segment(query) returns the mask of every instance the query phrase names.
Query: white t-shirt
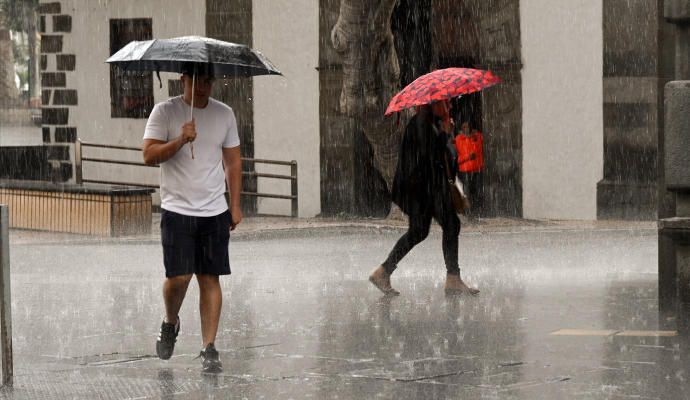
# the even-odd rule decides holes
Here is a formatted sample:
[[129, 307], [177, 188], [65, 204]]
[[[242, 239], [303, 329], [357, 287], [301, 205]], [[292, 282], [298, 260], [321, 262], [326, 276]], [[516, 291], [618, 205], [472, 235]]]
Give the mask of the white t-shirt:
[[[231, 108], [220, 102], [210, 98], [206, 108], [195, 108], [193, 116], [195, 121], [197, 136], [194, 142], [194, 159], [192, 159], [189, 144], [185, 144], [174, 156], [161, 164], [161, 181], [160, 185], [161, 207], [166, 210], [189, 216], [207, 217], [220, 214], [228, 209], [224, 194], [226, 190], [222, 154], [222, 149], [237, 147], [240, 143], [235, 116]], [[182, 125], [190, 120], [190, 106], [179, 96], [155, 105], [148, 119], [143, 139], [153, 139], [167, 142], [181, 135]]]

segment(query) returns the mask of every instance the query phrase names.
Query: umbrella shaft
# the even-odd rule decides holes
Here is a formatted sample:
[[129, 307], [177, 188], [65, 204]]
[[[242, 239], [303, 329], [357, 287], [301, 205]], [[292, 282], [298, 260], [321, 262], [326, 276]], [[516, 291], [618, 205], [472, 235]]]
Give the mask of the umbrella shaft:
[[196, 70], [193, 75], [193, 79], [191, 95], [191, 101], [190, 116], [190, 120], [194, 119], [193, 118], [194, 99], [195, 95], [194, 94], [195, 90], [195, 86]]
[[[194, 100], [195, 95], [194, 94], [195, 90], [195, 86], [196, 70], [195, 70], [193, 74], [193, 80], [191, 97], [190, 118], [190, 122], [193, 118]], [[194, 152], [193, 143], [190, 142], [190, 146], [191, 156], [193, 160], [194, 158]]]

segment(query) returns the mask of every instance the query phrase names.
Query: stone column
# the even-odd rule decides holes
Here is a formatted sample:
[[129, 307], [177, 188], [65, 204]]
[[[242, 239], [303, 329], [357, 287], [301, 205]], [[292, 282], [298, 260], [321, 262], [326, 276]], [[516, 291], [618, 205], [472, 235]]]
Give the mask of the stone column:
[[[659, 206], [659, 296], [661, 309], [683, 311], [690, 302], [690, 156], [688, 150], [690, 144], [690, 0], [666, 0], [664, 4], [664, 18], [674, 25], [675, 57], [675, 81], [669, 82], [665, 88], [665, 125], [659, 140], [660, 157], [659, 194], [662, 199]], [[686, 326], [682, 317], [678, 327]], [[680, 312], [681, 317], [686, 313]]]
[[603, 178], [597, 185], [597, 219], [653, 219], [657, 212], [657, 188], [658, 130], [663, 124], [662, 104], [660, 100], [663, 96], [663, 84], [672, 78], [672, 70], [667, 65], [673, 49], [666, 37], [672, 33], [663, 18], [662, 0], [639, 2], [630, 2], [623, 0], [605, 0], [603, 4], [604, 60], [603, 88], [604, 92], [604, 169]]
[[[252, 6], [252, 0], [206, 0], [206, 35], [211, 38], [252, 46], [253, 39]], [[212, 96], [233, 108], [237, 121], [241, 144], [241, 157], [254, 158], [254, 136], [253, 83], [252, 79], [239, 78], [241, 79], [228, 79], [222, 84], [215, 84]], [[256, 198], [245, 197], [242, 202], [243, 212], [249, 215], [256, 213]], [[249, 192], [255, 192], [257, 185], [256, 178], [250, 177], [243, 177], [243, 189]], [[255, 166], [250, 163], [243, 163], [245, 169], [253, 171]]]
[[522, 217], [523, 142], [522, 71], [522, 43], [520, 23], [520, 2], [516, 0], [466, 0], [459, 2], [432, 0], [432, 24], [434, 69], [455, 66], [467, 66], [490, 70], [502, 78], [502, 83], [489, 89], [464, 98], [478, 97], [481, 116], [481, 126], [484, 136], [484, 155], [486, 164], [483, 180], [483, 205], [482, 216], [489, 217], [501, 216]]
[[672, 214], [659, 220], [659, 291], [662, 309], [674, 305], [675, 300], [679, 300], [681, 305], [690, 303], [690, 243], [690, 154], [688, 150], [690, 146], [690, 80], [668, 82], [665, 91], [666, 121], [664, 138], [665, 150], [663, 154], [664, 170], [664, 187], [675, 199]]
[[335, 50], [330, 40], [330, 33], [338, 18], [340, 0], [319, 0], [319, 65], [320, 103], [319, 110], [320, 120], [321, 198], [321, 210], [324, 215], [337, 215], [342, 213], [352, 215], [357, 214], [356, 203], [355, 178], [359, 172], [358, 167], [355, 163], [355, 137], [352, 133], [356, 129], [353, 119], [346, 116], [339, 111], [339, 101], [343, 83], [342, 58]]
[[77, 128], [70, 123], [70, 108], [78, 105], [77, 91], [68, 87], [68, 77], [75, 73], [76, 67], [76, 56], [65, 51], [63, 44], [64, 36], [70, 34], [72, 30], [72, 15], [63, 14], [60, 1], [49, 3], [40, 3], [37, 12], [39, 16], [39, 30], [41, 34], [40, 51], [40, 82], [42, 90], [42, 112], [43, 140], [53, 172], [51, 180], [62, 182], [69, 180], [73, 176], [72, 166], [66, 144], [73, 144], [78, 137]]

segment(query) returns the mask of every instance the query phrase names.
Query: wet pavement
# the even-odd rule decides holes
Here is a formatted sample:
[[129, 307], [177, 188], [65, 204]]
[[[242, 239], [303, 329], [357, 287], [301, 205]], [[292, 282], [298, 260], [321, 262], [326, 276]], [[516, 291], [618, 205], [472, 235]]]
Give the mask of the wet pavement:
[[218, 375], [202, 375], [197, 357], [201, 345], [196, 284], [192, 284], [181, 313], [181, 331], [173, 358], [169, 362], [155, 359], [155, 341], [162, 314], [162, 257], [157, 231], [147, 236], [108, 239], [23, 231], [11, 231], [12, 302], [14, 341], [14, 386], [0, 389], [2, 399], [428, 399], [690, 399], [689, 338], [676, 332], [674, 317], [661, 317], [657, 309], [657, 244], [655, 223], [594, 222], [589, 223], [488, 220], [468, 225], [461, 235], [461, 266], [464, 279], [481, 288], [480, 296], [446, 296], [442, 290], [445, 276], [438, 228], [403, 261], [393, 277], [393, 285], [403, 293], [398, 297], [384, 297], [367, 280], [368, 273], [382, 261], [403, 230], [404, 222], [375, 221], [263, 219], [248, 219], [231, 241], [232, 276], [222, 279], [224, 303], [217, 344], [226, 371]]

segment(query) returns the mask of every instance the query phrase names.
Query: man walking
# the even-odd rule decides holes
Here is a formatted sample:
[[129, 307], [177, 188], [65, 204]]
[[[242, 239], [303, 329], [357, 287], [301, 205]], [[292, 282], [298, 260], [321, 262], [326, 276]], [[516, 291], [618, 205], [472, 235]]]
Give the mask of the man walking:
[[[180, 326], [179, 312], [192, 277], [196, 276], [200, 294], [199, 302], [202, 338], [202, 367], [205, 372], [222, 372], [222, 364], [214, 344], [220, 317], [222, 298], [219, 276], [230, 274], [228, 247], [230, 231], [235, 229], [242, 219], [240, 207], [241, 175], [240, 144], [235, 117], [231, 108], [210, 97], [214, 79], [212, 67], [188, 65], [181, 78], [185, 94], [157, 104], [153, 109], [147, 123], [144, 136], [143, 155], [146, 165], [161, 164], [160, 194], [161, 198], [161, 236], [166, 277], [163, 288], [165, 313], [156, 347], [158, 357], [167, 361], [172, 355]], [[229, 205], [226, 199], [226, 183], [229, 190]]]

